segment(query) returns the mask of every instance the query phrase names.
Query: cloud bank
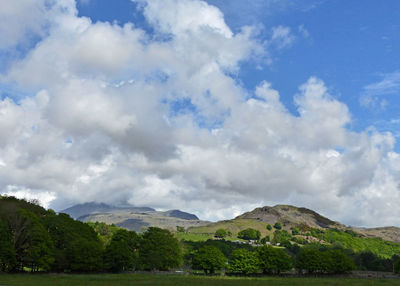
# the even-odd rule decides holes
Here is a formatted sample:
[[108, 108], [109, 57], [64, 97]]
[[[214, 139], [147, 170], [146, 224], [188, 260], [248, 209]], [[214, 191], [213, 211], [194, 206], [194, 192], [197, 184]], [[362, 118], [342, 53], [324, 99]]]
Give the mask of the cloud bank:
[[[178, 208], [196, 213], [203, 219], [230, 218], [256, 206], [285, 203], [312, 208], [334, 219], [357, 225], [400, 225], [400, 210], [396, 207], [399, 200], [400, 155], [394, 151], [395, 140], [391, 133], [379, 133], [372, 127], [362, 132], [350, 131], [351, 114], [347, 106], [330, 94], [324, 82], [313, 75], [301, 86], [294, 98], [298, 114], [290, 113], [280, 100], [279, 94], [268, 81], [260, 82], [255, 90], [246, 90], [236, 76], [243, 62], [268, 63], [268, 44], [257, 38], [257, 28], [245, 27], [235, 34], [226, 23], [221, 11], [203, 1], [175, 0], [137, 0], [145, 17], [154, 30], [154, 35], [135, 27], [133, 23], [122, 26], [106, 22], [91, 22], [89, 18], [79, 17], [73, 0], [51, 1], [32, 0], [20, 2], [3, 13], [15, 21], [11, 32], [7, 23], [0, 22], [0, 50], [10, 53], [32, 36], [41, 38], [26, 54], [15, 59], [0, 76], [1, 86], [12, 86], [16, 94], [29, 94], [21, 98], [11, 92], [1, 94], [0, 106], [0, 191], [7, 194], [39, 198], [46, 205], [59, 209], [74, 203], [93, 201], [123, 203], [167, 209]], [[279, 25], [272, 34], [282, 47], [293, 45], [293, 39], [288, 28]], [[36, 11], [24, 22], [14, 20], [23, 18], [32, 11]]]

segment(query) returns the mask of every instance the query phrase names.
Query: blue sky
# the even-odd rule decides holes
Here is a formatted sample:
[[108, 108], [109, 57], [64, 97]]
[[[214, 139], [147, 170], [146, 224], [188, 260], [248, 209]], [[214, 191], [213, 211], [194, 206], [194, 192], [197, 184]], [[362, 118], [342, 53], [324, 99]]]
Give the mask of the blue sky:
[[161, 209], [179, 209], [195, 213], [201, 218], [210, 220], [227, 219], [261, 205], [289, 204], [311, 208], [335, 220], [358, 226], [400, 225], [400, 140], [400, 57], [400, 4], [396, 1], [316, 1], [166, 0], [63, 0], [57, 1], [33, 0], [28, 2], [10, 2], [0, 13], [0, 193], [38, 199], [46, 206], [59, 210], [75, 204], [93, 201], [115, 204], [130, 204]]

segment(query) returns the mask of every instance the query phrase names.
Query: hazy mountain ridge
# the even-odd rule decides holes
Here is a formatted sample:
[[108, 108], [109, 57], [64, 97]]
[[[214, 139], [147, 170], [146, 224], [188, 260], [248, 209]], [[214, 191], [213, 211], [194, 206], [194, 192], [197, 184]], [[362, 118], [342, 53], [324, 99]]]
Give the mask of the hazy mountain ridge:
[[159, 211], [149, 207], [119, 206], [113, 206], [102, 203], [95, 203], [91, 203], [79, 204], [66, 209], [60, 212], [69, 214], [72, 217], [81, 221], [86, 222], [90, 221], [95, 222], [103, 222], [139, 232], [148, 227], [153, 226], [175, 230], [178, 225], [186, 228], [196, 226], [208, 225], [210, 222], [200, 220], [196, 215], [185, 212], [179, 210]]

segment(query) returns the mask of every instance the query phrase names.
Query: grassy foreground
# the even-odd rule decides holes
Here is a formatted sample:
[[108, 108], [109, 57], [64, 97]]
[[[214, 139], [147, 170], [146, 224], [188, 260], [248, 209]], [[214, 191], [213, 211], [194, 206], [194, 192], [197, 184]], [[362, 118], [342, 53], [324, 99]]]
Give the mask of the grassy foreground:
[[90, 286], [104, 286], [115, 285], [122, 286], [129, 285], [170, 286], [188, 285], [193, 286], [210, 286], [214, 285], [223, 286], [239, 286], [246, 285], [251, 286], [266, 285], [270, 286], [281, 285], [325, 285], [329, 286], [350, 285], [360, 286], [369, 285], [400, 285], [400, 280], [378, 279], [355, 279], [333, 278], [279, 278], [275, 277], [257, 278], [208, 277], [175, 275], [130, 274], [108, 274], [76, 275], [56, 274], [36, 275], [22, 274], [16, 275], [5, 274], [0, 276], [0, 286], [23, 286], [27, 285], [44, 286], [77, 286], [81, 285]]

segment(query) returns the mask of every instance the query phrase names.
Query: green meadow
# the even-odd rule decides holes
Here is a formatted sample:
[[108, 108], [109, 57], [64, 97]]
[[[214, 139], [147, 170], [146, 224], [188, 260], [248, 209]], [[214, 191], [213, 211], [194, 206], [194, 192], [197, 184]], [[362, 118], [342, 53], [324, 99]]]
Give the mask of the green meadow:
[[333, 286], [348, 285], [352, 286], [377, 285], [400, 285], [400, 280], [382, 279], [363, 279], [339, 278], [286, 278], [274, 277], [252, 278], [224, 277], [212, 277], [196, 276], [174, 275], [138, 274], [46, 274], [42, 275], [20, 274], [5, 274], [0, 276], [0, 286], [77, 286], [81, 285], [86, 286], [109, 286], [114, 285], [123, 286], [127, 285], [172, 286], [186, 285], [195, 286], [211, 286], [215, 285], [222, 286], [267, 286], [290, 285], [296, 286], [304, 285], [311, 286], [316, 285]]

